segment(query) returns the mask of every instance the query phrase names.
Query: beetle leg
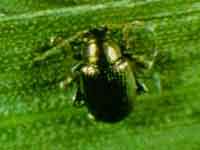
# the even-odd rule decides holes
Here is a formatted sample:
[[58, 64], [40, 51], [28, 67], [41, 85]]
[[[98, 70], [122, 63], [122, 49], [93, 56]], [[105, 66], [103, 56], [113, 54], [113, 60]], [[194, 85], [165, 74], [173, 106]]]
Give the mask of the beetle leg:
[[[83, 105], [84, 104], [83, 95], [81, 91], [81, 86], [80, 88], [79, 81], [77, 85], [78, 86], [77, 90], [74, 95], [72, 99], [73, 105], [77, 107], [79, 107]], [[73, 86], [71, 85], [75, 82], [78, 82], [74, 80], [76, 79], [75, 78], [69, 77], [67, 79], [61, 82], [60, 83], [60, 87], [61, 89], [65, 89], [71, 86]]]
[[[63, 52], [67, 53], [72, 50], [72, 45], [70, 43], [74, 41], [79, 41], [81, 38], [84, 42], [84, 40], [87, 40], [87, 36], [89, 32], [88, 30], [84, 30], [84, 31], [78, 32], [73, 36], [68, 37], [70, 38], [64, 38], [60, 36], [51, 37], [47, 42], [43, 42], [45, 43], [39, 48], [42, 49], [45, 51], [43, 54], [37, 54], [35, 58], [33, 60], [34, 63], [39, 62], [45, 60], [50, 57], [53, 56], [54, 56]], [[80, 55], [79, 53], [78, 55]]]
[[154, 27], [150, 25], [140, 21], [135, 21], [133, 22], [128, 24], [124, 26], [122, 33], [123, 40], [124, 46], [123, 44], [124, 51], [124, 55], [126, 56], [135, 62], [136, 66], [135, 67], [140, 70], [143, 71], [149, 70], [152, 69], [156, 57], [158, 53], [156, 46], [156, 34], [154, 30]]
[[152, 60], [150, 60], [146, 59], [143, 55], [138, 55], [127, 53], [124, 54], [125, 56], [126, 57], [134, 63], [134, 67], [137, 68], [142, 69], [151, 70], [155, 62], [156, 56], [158, 55], [158, 51], [155, 51], [153, 55], [152, 56]]
[[37, 54], [33, 61], [34, 63], [42, 61], [48, 59], [48, 58], [59, 54], [63, 52], [65, 53], [69, 53], [72, 49], [72, 47], [70, 43], [73, 41], [78, 40], [78, 38], [83, 36], [86, 32], [86, 31], [82, 32], [79, 32], [73, 36], [71, 36], [68, 38], [64, 38], [60, 36], [51, 37], [48, 41], [49, 42], [44, 42], [44, 43], [40, 48], [40, 49], [44, 49], [45, 52], [41, 54]]
[[84, 105], [85, 104], [84, 97], [82, 93], [82, 91], [80, 85], [78, 85], [78, 87], [77, 91], [72, 100], [73, 102], [73, 106], [78, 107], [80, 107]]
[[61, 81], [59, 85], [60, 89], [66, 89], [66, 88], [71, 86], [74, 80], [74, 78], [70, 76], [68, 77], [67, 78], [67, 79], [63, 81]]
[[60, 87], [61, 89], [65, 89], [72, 86], [73, 83], [76, 83], [78, 87], [76, 92], [72, 99], [73, 103], [74, 106], [79, 107], [83, 105], [84, 103], [82, 91], [84, 91], [80, 88], [82, 88], [80, 78], [80, 73], [79, 71], [82, 66], [82, 62], [79, 63], [72, 67], [71, 71], [72, 75], [67, 77], [67, 79], [63, 81], [60, 82]]
[[80, 62], [76, 64], [71, 68], [71, 73], [69, 74], [72, 74], [68, 76], [66, 80], [65, 78], [65, 80], [60, 82], [60, 87], [61, 89], [65, 89], [67, 87], [72, 86], [70, 85], [74, 82], [76, 82], [81, 79], [79, 79], [80, 75], [80, 71], [79, 73], [81, 66], [82, 68], [83, 63], [81, 62]]
[[54, 47], [48, 50], [42, 54], [39, 55], [35, 57], [33, 61], [34, 61], [34, 63], [43, 61], [50, 57], [60, 53], [60, 49], [56, 48], [58, 47]]
[[34, 63], [46, 60], [47, 59], [50, 57], [54, 56], [66, 51], [70, 51], [71, 50], [71, 46], [69, 41], [66, 38], [66, 40], [61, 37], [53, 37], [49, 39], [48, 43], [44, 43], [46, 44], [44, 45], [39, 49], [45, 49], [45, 51], [41, 54], [37, 54], [33, 61]]
[[134, 55], [132, 57], [134, 60], [136, 64], [137, 65], [142, 68], [147, 69], [148, 69], [148, 70], [152, 68], [153, 64], [153, 61], [145, 60], [146, 59], [142, 56], [138, 56]]
[[[147, 60], [145, 60], [143, 56], [133, 55], [129, 55], [128, 57], [131, 62], [133, 70], [134, 70], [134, 74], [136, 78], [137, 92], [138, 94], [139, 92], [139, 94], [148, 92], [149, 90], [147, 86], [145, 84], [141, 79], [143, 76], [145, 72], [146, 71], [151, 70], [155, 61], [155, 59], [151, 60], [153, 61]], [[155, 54], [155, 58], [156, 56], [158, 54]]]

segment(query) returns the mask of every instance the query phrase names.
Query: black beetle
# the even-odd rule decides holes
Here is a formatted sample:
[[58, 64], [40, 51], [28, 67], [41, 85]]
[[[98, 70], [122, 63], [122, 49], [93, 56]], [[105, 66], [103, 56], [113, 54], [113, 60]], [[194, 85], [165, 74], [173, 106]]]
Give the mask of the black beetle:
[[119, 47], [113, 40], [106, 36], [106, 31], [102, 29], [93, 29], [88, 32], [87, 39], [88, 46], [84, 53], [85, 55], [84, 62], [79, 70], [79, 86], [78, 93], [76, 101], [82, 100], [88, 108], [90, 113], [98, 120], [109, 122], [114, 122], [118, 121], [122, 119], [130, 113], [132, 109], [134, 99], [136, 98], [136, 83], [131, 65], [127, 59], [123, 56]]
[[[78, 106], [84, 104], [88, 109], [91, 115], [97, 120], [108, 122], [116, 122], [121, 120], [125, 118], [132, 110], [137, 91], [145, 91], [146, 89], [144, 85], [137, 80], [136, 75], [136, 62], [142, 64], [146, 64], [146, 62], [139, 60], [139, 62], [135, 56], [124, 54], [119, 45], [112, 39], [111, 35], [106, 32], [108, 32], [106, 27], [99, 28], [94, 28], [81, 34], [87, 47], [82, 51], [82, 57], [79, 57], [80, 63], [72, 68], [72, 76], [63, 81], [60, 85], [62, 88], [68, 86], [74, 82], [77, 84], [77, 91], [74, 97], [74, 105]], [[48, 52], [42, 56], [36, 58], [35, 61], [39, 61], [44, 59], [44, 58], [48, 57]], [[60, 45], [70, 45], [68, 41], [64, 40]]]
[[[121, 120], [127, 116], [131, 112], [133, 108], [133, 103], [136, 97], [136, 93], [138, 89], [138, 91], [145, 90], [145, 87], [140, 82], [136, 80], [134, 67], [135, 65], [134, 59], [130, 59], [130, 57], [124, 56], [122, 52], [120, 47], [111, 37], [107, 32], [107, 28], [97, 28], [87, 31], [84, 36], [87, 47], [84, 49], [83, 54], [82, 63], [77, 66], [80, 66], [73, 70], [74, 78], [78, 84], [78, 88], [77, 93], [74, 99], [74, 104], [80, 104], [84, 103], [87, 107], [90, 113], [94, 116], [96, 120], [99, 120], [107, 122], [116, 122]], [[67, 86], [71, 81], [75, 80], [70, 80], [70, 82], [66, 83], [61, 86]]]

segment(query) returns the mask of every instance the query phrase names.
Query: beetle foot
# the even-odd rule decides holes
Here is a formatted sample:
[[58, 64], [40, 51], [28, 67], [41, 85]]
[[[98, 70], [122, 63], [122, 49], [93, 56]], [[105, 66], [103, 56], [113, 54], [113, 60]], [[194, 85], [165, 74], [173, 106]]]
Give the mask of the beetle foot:
[[86, 103], [82, 100], [73, 100], [73, 106], [76, 107], [81, 107]]
[[74, 95], [72, 99], [73, 106], [76, 107], [82, 107], [85, 103], [85, 102], [82, 98], [82, 96], [78, 93]]
[[39, 55], [41, 56], [38, 56], [33, 59], [33, 63], [35, 63], [43, 61], [45, 58], [43, 55]]
[[73, 97], [72, 99], [73, 105], [73, 106], [77, 107], [81, 107], [85, 104], [84, 97], [84, 96], [81, 92], [81, 90], [79, 86], [77, 90], [77, 91]]
[[138, 81], [136, 82], [137, 86], [137, 93], [139, 93], [140, 94], [149, 92], [149, 90], [145, 84], [141, 82]]
[[136, 67], [140, 70], [142, 70], [147, 71], [152, 69], [154, 65], [156, 58], [156, 57], [158, 53], [156, 50], [153, 55], [151, 57], [153, 58], [149, 59], [148, 57], [150, 57], [150, 56], [146, 57], [141, 55], [133, 55], [129, 53], [125, 53], [126, 57], [128, 57], [134, 64], [135, 62]]
[[65, 80], [60, 82], [59, 85], [60, 89], [65, 89], [73, 82], [73, 78], [71, 77], [69, 77]]
[[49, 42], [48, 44], [52, 47], [53, 47], [63, 42], [64, 40], [64, 38], [60, 36], [53, 36], [49, 39], [48, 43]]
[[93, 116], [91, 113], [87, 113], [89, 114], [87, 115], [90, 120], [95, 120], [94, 114]]

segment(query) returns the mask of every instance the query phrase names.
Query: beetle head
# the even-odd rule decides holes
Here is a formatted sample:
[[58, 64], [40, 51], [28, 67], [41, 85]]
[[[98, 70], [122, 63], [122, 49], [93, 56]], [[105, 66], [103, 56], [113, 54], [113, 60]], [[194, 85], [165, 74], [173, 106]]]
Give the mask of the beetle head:
[[86, 32], [85, 32], [84, 36], [86, 40], [87, 41], [94, 38], [98, 40], [101, 40], [105, 37], [106, 33], [108, 30], [106, 26], [101, 26], [103, 27], [93, 28], [91, 29]]

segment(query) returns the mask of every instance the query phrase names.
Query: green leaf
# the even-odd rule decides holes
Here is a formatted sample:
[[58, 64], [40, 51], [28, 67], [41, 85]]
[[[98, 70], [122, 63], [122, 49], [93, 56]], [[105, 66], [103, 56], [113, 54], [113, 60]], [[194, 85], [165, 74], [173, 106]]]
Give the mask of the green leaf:
[[[84, 150], [93, 149], [101, 150], [154, 149], [158, 150], [167, 149], [181, 149], [183, 150], [200, 148], [200, 120], [199, 116], [200, 112], [200, 96], [199, 92], [200, 84], [200, 63], [199, 59], [200, 53], [200, 5], [199, 0], [169, 0], [131, 1], [127, 0], [119, 1], [95, 1], [91, 4], [88, 0], [74, 1], [61, 0], [56, 2], [51, 0], [47, 1], [31, 1], [28, 3], [24, 0], [19, 1], [15, 0], [6, 1], [2, 0], [0, 7], [1, 12], [0, 23], [0, 98], [0, 149], [4, 150], [13, 149], [20, 150], [24, 149], [43, 150], [47, 149], [54, 150], [76, 149]], [[144, 95], [139, 96], [135, 103], [135, 110], [129, 117], [121, 122], [114, 124], [109, 124], [88, 120], [86, 108], [75, 109], [71, 104], [71, 100], [75, 89], [71, 89], [66, 91], [60, 91], [58, 87], [59, 81], [67, 76], [69, 69], [75, 63], [71, 57], [64, 58], [63, 54], [58, 55], [36, 66], [32, 66], [34, 52], [36, 52], [39, 46], [47, 39], [53, 36], [62, 35], [69, 37], [80, 31], [97, 26], [106, 25], [111, 27], [126, 24], [136, 20], [143, 21], [147, 25], [155, 29], [157, 48], [160, 52], [158, 59], [157, 57], [155, 68], [152, 73], [152, 78], [147, 81], [151, 92]], [[67, 59], [67, 63], [62, 60]], [[156, 90], [160, 84], [159, 90]]]

